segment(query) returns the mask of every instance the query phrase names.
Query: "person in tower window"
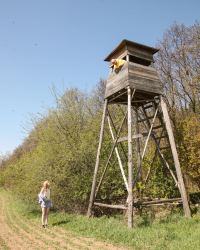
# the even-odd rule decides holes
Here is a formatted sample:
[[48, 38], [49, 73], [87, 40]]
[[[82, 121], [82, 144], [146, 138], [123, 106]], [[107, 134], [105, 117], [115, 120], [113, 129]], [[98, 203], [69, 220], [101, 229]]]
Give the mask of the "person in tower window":
[[126, 62], [125, 60], [119, 59], [112, 59], [111, 62], [114, 66], [114, 71], [116, 71], [119, 67], [123, 66]]

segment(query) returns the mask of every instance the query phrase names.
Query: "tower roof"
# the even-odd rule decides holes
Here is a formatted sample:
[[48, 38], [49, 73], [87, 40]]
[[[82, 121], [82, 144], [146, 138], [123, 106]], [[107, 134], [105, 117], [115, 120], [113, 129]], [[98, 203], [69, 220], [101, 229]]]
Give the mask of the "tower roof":
[[[112, 58], [115, 58], [115, 54], [121, 49], [126, 46], [126, 47], [130, 46], [130, 48], [134, 48], [138, 50], [139, 51], [144, 51], [150, 55], [152, 55], [159, 51], [158, 49], [151, 47], [141, 44], [137, 43], [124, 39], [104, 60], [105, 61], [111, 61]], [[127, 50], [127, 54], [129, 54], [128, 48]]]

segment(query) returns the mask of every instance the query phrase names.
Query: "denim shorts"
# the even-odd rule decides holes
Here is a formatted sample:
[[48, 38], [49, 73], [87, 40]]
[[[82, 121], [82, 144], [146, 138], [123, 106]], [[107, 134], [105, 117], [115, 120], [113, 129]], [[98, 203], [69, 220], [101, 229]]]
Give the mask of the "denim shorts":
[[41, 203], [41, 207], [51, 207], [51, 202], [52, 201], [49, 200], [45, 201], [45, 204]]

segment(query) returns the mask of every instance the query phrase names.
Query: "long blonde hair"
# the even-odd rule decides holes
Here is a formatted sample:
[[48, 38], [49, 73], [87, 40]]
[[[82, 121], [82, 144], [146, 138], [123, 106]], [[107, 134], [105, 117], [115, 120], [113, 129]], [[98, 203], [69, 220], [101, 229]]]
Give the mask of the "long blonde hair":
[[41, 190], [41, 192], [44, 192], [44, 190], [47, 191], [47, 185], [49, 189], [50, 183], [47, 179], [43, 184], [43, 186]]

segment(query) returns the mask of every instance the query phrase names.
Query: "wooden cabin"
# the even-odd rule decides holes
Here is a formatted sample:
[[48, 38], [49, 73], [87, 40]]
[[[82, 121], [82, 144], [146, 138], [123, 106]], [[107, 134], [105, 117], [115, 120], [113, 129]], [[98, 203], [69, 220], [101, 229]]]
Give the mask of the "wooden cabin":
[[[134, 102], [142, 102], [153, 99], [156, 96], [162, 94], [162, 90], [160, 82], [157, 71], [153, 66], [154, 61], [153, 56], [159, 50], [152, 47], [147, 46], [127, 40], [123, 40], [104, 60], [110, 62], [110, 73], [107, 80], [107, 84], [105, 94], [105, 98], [116, 103], [127, 104], [127, 94], [126, 90], [129, 85], [131, 89], [136, 89], [135, 98]], [[111, 59], [122, 59], [128, 61], [114, 73], [113, 69], [112, 69], [114, 65], [111, 64]]]

